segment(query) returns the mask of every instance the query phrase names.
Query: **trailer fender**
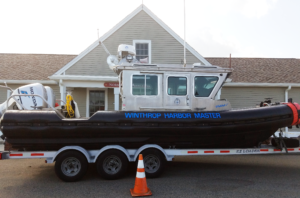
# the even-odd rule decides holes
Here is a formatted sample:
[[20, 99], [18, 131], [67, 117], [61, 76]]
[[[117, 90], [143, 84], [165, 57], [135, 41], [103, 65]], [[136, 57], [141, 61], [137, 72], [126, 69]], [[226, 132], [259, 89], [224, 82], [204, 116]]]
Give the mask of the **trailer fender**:
[[96, 154], [91, 163], [95, 163], [96, 162], [98, 158], [101, 154], [102, 153], [107, 150], [114, 149], [119, 150], [125, 154], [129, 162], [130, 160], [131, 162], [130, 157], [130, 156], [128, 152], [124, 147], [117, 145], [108, 145], [110, 146], [106, 146], [100, 149], [98, 153]]
[[61, 153], [68, 150], [74, 150], [78, 151], [83, 154], [86, 158], [88, 163], [91, 163], [91, 158], [88, 152], [83, 148], [79, 146], [66, 146], [64, 147], [57, 151], [57, 152], [51, 160], [49, 159], [47, 159], [47, 163], [53, 163], [56, 159], [57, 156]]
[[133, 160], [135, 161], [140, 153], [144, 150], [146, 149], [153, 148], [160, 150], [165, 156], [167, 161], [173, 161], [171, 160], [175, 157], [173, 156], [167, 155], [167, 154], [163, 148], [155, 144], [148, 144], [146, 145], [145, 145], [139, 148], [136, 152], [134, 156], [134, 159]]

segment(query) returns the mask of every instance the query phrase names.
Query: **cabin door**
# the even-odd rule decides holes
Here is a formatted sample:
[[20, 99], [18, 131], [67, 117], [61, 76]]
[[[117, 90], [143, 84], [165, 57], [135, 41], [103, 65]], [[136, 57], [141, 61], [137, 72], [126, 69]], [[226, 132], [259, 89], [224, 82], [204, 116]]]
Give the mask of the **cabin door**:
[[165, 90], [164, 105], [166, 109], [182, 109], [182, 110], [186, 109], [190, 109], [190, 103], [191, 99], [190, 92], [191, 87], [190, 74], [181, 74], [175, 73], [177, 74], [165, 74], [164, 80], [165, 84]]
[[132, 83], [131, 90], [132, 91], [128, 90], [128, 86], [124, 85], [124, 93], [122, 94], [126, 95], [126, 109], [135, 110], [159, 109], [162, 108], [163, 101], [162, 98], [162, 86], [161, 88], [162, 80], [162, 74], [150, 73], [141, 73], [137, 74], [133, 73], [132, 75], [131, 73]]

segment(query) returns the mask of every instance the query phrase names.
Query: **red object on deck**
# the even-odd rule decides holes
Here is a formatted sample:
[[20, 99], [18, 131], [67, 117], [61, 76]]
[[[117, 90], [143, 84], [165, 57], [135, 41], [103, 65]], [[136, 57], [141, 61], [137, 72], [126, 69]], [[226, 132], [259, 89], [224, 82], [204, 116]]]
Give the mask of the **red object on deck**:
[[55, 103], [55, 107], [58, 107], [60, 105], [57, 103]]

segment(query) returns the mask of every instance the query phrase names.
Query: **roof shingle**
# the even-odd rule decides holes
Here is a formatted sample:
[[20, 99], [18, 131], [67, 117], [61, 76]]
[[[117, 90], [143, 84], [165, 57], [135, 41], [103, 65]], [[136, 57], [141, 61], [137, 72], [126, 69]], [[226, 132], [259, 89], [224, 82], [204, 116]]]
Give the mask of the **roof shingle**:
[[[300, 59], [274, 58], [231, 58], [231, 65], [234, 70], [231, 76], [232, 82], [261, 83], [300, 83]], [[10, 54], [0, 53], [0, 80], [49, 80], [48, 76], [52, 75], [78, 55], [68, 55], [46, 54]], [[213, 65], [217, 65], [223, 67], [229, 67], [229, 58], [209, 58], [204, 58]]]
[[68, 55], [46, 54], [12, 54], [0, 53], [0, 79], [3, 80], [49, 80], [48, 77], [53, 74], [78, 55]]
[[[231, 66], [234, 70], [231, 76], [232, 82], [262, 83], [300, 83], [300, 59], [286, 58], [231, 58]], [[204, 58], [207, 60], [213, 65], [224, 67], [229, 67], [229, 58]]]

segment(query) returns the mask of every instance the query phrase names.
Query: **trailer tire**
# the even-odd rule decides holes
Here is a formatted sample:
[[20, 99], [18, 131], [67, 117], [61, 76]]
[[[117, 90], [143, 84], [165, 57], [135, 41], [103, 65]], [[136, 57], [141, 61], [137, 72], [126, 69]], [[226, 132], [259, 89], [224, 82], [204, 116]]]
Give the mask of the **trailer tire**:
[[86, 157], [82, 154], [76, 151], [65, 151], [57, 156], [55, 166], [55, 172], [58, 177], [62, 180], [66, 182], [74, 182], [79, 180], [84, 176], [86, 172], [88, 167], [88, 163]]
[[141, 153], [143, 156], [145, 173], [147, 178], [156, 178], [160, 176], [163, 172], [166, 162], [166, 160], [164, 154], [160, 151], [156, 149], [147, 149], [141, 152]]
[[110, 180], [118, 179], [126, 173], [128, 165], [128, 160], [125, 154], [122, 152], [118, 150], [114, 149], [106, 151], [105, 152], [101, 154], [97, 160], [96, 165], [98, 174], [105, 179]]

